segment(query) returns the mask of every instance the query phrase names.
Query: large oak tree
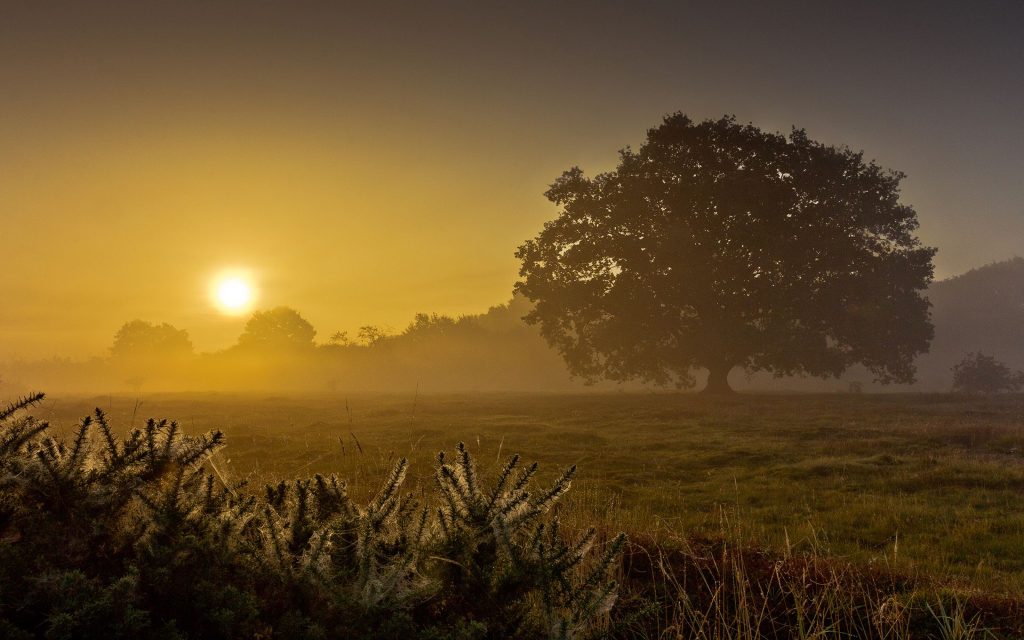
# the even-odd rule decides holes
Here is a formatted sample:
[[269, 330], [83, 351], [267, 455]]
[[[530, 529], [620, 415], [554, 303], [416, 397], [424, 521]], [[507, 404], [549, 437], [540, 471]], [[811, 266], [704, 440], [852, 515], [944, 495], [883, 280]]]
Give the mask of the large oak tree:
[[728, 392], [728, 372], [737, 367], [783, 375], [837, 376], [854, 363], [862, 363], [882, 382], [912, 382], [915, 356], [927, 349], [933, 333], [924, 291], [932, 279], [934, 248], [923, 246], [914, 233], [919, 225], [913, 208], [899, 201], [902, 173], [886, 170], [849, 149], [817, 143], [797, 128], [788, 136], [766, 132], [728, 117], [698, 122], [676, 113], [650, 131], [640, 150], [623, 149], [617, 169], [588, 179], [578, 166], [566, 171], [544, 195], [561, 209], [558, 216], [516, 251], [522, 263], [516, 290], [536, 303], [527, 318], [562, 355], [573, 373], [591, 381], [602, 378], [693, 386], [695, 369], [708, 369], [708, 392]]

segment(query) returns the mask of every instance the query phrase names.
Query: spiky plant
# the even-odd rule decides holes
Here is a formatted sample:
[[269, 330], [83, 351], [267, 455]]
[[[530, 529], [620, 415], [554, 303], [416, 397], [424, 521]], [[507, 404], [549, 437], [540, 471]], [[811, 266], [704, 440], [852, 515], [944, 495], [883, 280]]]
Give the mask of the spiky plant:
[[[77, 637], [111, 634], [112, 629], [127, 635], [160, 637], [171, 629], [216, 637], [226, 610], [250, 608], [249, 613], [232, 612], [236, 628], [241, 618], [255, 618], [254, 609], [244, 602], [229, 602], [234, 587], [223, 584], [244, 575], [244, 560], [235, 550], [252, 501], [218, 485], [202, 464], [224, 441], [219, 431], [198, 437], [185, 436], [175, 422], [149, 420], [120, 439], [101, 410], [79, 422], [69, 443], [47, 435], [48, 425], [23, 414], [44, 398], [38, 393], [0, 412], [0, 483], [2, 490], [0, 537], [9, 543], [0, 548], [4, 570], [0, 582], [14, 587], [9, 593], [0, 588], [0, 602], [22, 602], [12, 613], [15, 619], [35, 620], [33, 628], [48, 628], [47, 635]], [[220, 610], [211, 608], [211, 595]]]
[[441, 452], [436, 470], [437, 506], [435, 513], [403, 490], [408, 461], [399, 460], [376, 495], [365, 506], [354, 502], [337, 476], [322, 476], [279, 483], [258, 496], [225, 484], [211, 458], [224, 441], [220, 431], [190, 438], [174, 422], [151, 420], [120, 439], [100, 409], [80, 422], [69, 441], [47, 435], [48, 425], [25, 414], [44, 398], [36, 393], [0, 410], [0, 635], [14, 637], [127, 637], [137, 638], [322, 637], [330, 633], [366, 637], [570, 637], [586, 630], [614, 599], [615, 586], [606, 576], [625, 539], [620, 534], [590, 567], [583, 561], [597, 534], [592, 530], [569, 544], [548, 511], [568, 489], [576, 468], [569, 468], [550, 488], [533, 493], [531, 483], [538, 465], [520, 468], [518, 455], [509, 460], [492, 487], [483, 487], [468, 450], [460, 442], [453, 464]]
[[612, 540], [602, 558], [584, 571], [584, 562], [597, 536], [596, 529], [589, 529], [573, 543], [567, 543], [561, 534], [557, 518], [542, 519], [569, 489], [576, 470], [575, 464], [565, 470], [551, 487], [533, 494], [531, 483], [538, 469], [536, 462], [520, 469], [518, 454], [510, 457], [491, 488], [483, 487], [469, 450], [460, 441], [455, 462], [449, 462], [444, 451], [439, 454], [434, 477], [442, 503], [437, 509], [439, 528], [439, 548], [448, 561], [445, 565], [446, 585], [472, 609], [500, 610], [511, 631], [519, 632], [538, 622], [533, 614], [533, 598], [540, 597], [543, 627], [549, 636], [559, 638], [571, 637], [586, 629], [596, 616], [608, 611], [614, 601], [616, 585], [606, 579], [609, 569], [625, 544], [625, 535], [621, 533]]
[[416, 569], [427, 533], [427, 509], [419, 507], [411, 495], [402, 495], [400, 491], [408, 466], [407, 459], [400, 459], [379, 492], [366, 507], [361, 507], [348, 496], [345, 483], [333, 476], [279, 483], [276, 487], [267, 486], [260, 527], [260, 557], [271, 564], [280, 575], [291, 580], [312, 581], [338, 597], [354, 600], [366, 610], [406, 608], [428, 592], [428, 583]]

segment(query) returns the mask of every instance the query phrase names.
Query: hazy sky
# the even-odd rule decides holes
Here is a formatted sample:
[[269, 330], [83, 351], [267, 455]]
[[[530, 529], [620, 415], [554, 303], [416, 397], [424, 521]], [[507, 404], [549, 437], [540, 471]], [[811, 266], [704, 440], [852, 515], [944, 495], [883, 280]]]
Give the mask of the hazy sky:
[[470, 313], [507, 300], [518, 269], [513, 250], [556, 211], [540, 194], [563, 170], [577, 163], [590, 173], [614, 166], [617, 148], [638, 144], [664, 114], [679, 110], [699, 119], [729, 113], [773, 131], [805, 126], [812, 138], [865, 150], [868, 157], [908, 173], [903, 198], [918, 209], [923, 240], [938, 247], [937, 274], [940, 278], [1024, 251], [1024, 2], [550, 2], [375, 3], [238, 1], [168, 2], [53, 2], [0, 0], [0, 293], [0, 358], [101, 354], [122, 322], [138, 318], [186, 327], [202, 351], [231, 345], [245, 320], [220, 314], [208, 301], [210, 278], [228, 266], [252, 269], [260, 290], [258, 307], [289, 305], [303, 312], [325, 338], [334, 331], [371, 323], [402, 328], [415, 312]]

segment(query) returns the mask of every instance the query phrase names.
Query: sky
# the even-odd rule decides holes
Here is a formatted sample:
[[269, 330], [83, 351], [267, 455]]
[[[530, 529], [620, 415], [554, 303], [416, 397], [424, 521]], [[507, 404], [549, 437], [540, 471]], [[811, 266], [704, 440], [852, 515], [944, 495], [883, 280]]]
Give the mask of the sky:
[[408, 2], [359, 3], [252, 0], [203, 2], [51, 2], [0, 0], [0, 355], [1, 359], [103, 355], [122, 323], [137, 318], [187, 328], [198, 350], [216, 350], [234, 343], [246, 315], [227, 315], [210, 302], [210, 283], [225, 270], [244, 270], [257, 290], [254, 309], [290, 305], [315, 324], [320, 338], [371, 323], [401, 330], [417, 312], [476, 313], [508, 300], [518, 269], [514, 250], [558, 212], [542, 195], [551, 182], [574, 164], [591, 174], [614, 168], [617, 149], [641, 144], [647, 129], [675, 110], [700, 119], [730, 114], [774, 132], [802, 126], [814, 140], [857, 148], [883, 166], [907, 172], [902, 199], [919, 211], [921, 240], [937, 248], [937, 278], [1024, 253], [1024, 2], [961, 2]]

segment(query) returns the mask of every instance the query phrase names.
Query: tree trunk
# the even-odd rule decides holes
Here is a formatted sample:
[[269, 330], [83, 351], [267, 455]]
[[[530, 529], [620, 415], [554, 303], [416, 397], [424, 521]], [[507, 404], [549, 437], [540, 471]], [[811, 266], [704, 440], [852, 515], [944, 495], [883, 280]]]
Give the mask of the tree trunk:
[[704, 394], [715, 395], [726, 395], [735, 393], [728, 383], [728, 376], [733, 367], [732, 365], [716, 365], [708, 367], [709, 373], [706, 386], [703, 391]]

